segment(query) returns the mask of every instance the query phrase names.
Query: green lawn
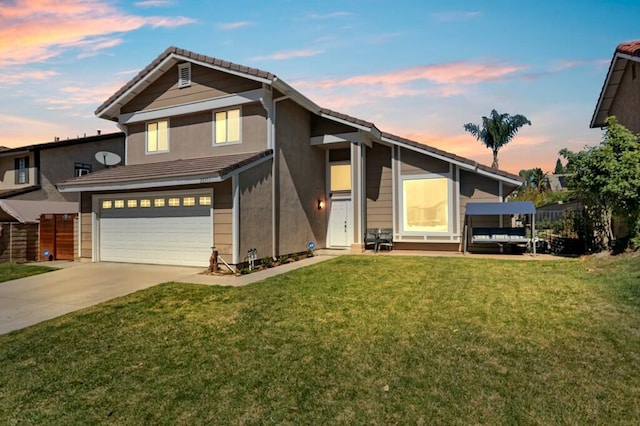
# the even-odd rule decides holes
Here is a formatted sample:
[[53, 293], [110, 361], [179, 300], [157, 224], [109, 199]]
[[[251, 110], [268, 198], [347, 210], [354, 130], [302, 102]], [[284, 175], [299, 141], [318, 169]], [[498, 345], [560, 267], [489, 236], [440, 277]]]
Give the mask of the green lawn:
[[640, 424], [640, 258], [594, 259], [547, 262], [376, 256], [345, 256], [243, 288], [225, 288], [169, 283], [0, 337], [0, 423], [75, 424], [472, 424]]
[[43, 266], [30, 265], [10, 263], [0, 263], [0, 282], [8, 281], [25, 277], [44, 273], [52, 271], [56, 269], [51, 267]]

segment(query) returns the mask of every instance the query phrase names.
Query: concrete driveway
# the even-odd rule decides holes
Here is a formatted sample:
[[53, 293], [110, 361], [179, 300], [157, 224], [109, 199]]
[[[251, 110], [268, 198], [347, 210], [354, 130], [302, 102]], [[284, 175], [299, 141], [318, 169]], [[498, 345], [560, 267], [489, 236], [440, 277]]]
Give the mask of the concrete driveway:
[[0, 283], [0, 334], [23, 328], [49, 319], [168, 281], [179, 280], [188, 282], [190, 277], [202, 272], [204, 268], [181, 267], [111, 263], [83, 263], [69, 262], [64, 269], [26, 278]]

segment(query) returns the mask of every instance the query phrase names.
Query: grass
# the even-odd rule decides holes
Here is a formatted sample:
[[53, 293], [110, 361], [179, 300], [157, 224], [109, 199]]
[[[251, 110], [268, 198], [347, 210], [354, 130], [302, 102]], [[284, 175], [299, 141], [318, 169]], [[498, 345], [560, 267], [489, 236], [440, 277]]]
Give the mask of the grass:
[[0, 423], [125, 424], [471, 424], [639, 424], [640, 415], [640, 263], [637, 258], [531, 262], [470, 259], [369, 256], [345, 256], [242, 288], [225, 288], [169, 283], [0, 337]]
[[48, 272], [55, 270], [56, 268], [41, 266], [30, 265], [10, 263], [0, 263], [0, 282], [8, 281]]

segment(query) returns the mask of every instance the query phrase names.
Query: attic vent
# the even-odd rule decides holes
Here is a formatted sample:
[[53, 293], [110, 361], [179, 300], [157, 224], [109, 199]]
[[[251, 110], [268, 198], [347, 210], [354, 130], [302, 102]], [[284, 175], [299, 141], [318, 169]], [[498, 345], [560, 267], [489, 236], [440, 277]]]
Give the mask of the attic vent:
[[178, 65], [178, 88], [189, 87], [191, 84], [191, 63], [186, 63]]

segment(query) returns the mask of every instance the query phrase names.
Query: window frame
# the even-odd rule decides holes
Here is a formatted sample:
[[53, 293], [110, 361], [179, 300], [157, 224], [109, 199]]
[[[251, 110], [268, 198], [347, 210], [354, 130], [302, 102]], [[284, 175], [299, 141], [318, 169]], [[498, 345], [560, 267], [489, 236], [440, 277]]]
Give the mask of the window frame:
[[[231, 145], [241, 144], [243, 135], [242, 129], [243, 125], [243, 113], [242, 106], [233, 106], [235, 107], [230, 107], [218, 109], [212, 111], [212, 147], [219, 147]], [[226, 116], [226, 120], [228, 123], [228, 112], [238, 110], [238, 140], [231, 141], [227, 140], [222, 142], [217, 142], [216, 138], [217, 134], [217, 125], [216, 114], [223, 112], [227, 113]], [[227, 138], [228, 140], [228, 125], [227, 127]]]
[[[328, 169], [328, 188], [330, 193], [342, 194], [351, 193], [353, 186], [353, 167], [350, 160], [346, 160], [344, 161], [333, 161], [329, 162]], [[332, 187], [333, 182], [332, 179], [332, 166], [344, 166], [349, 165], [349, 189], [340, 189], [334, 190]]]
[[29, 156], [19, 157], [15, 158], [14, 167], [15, 165], [15, 184], [20, 185], [25, 184], [29, 184]]
[[86, 175], [92, 172], [92, 166], [91, 164], [79, 163], [74, 163], [74, 177], [78, 177]]
[[[170, 118], [165, 118], [163, 119], [154, 120], [145, 122], [145, 154], [150, 155], [166, 153], [170, 152]], [[154, 151], [149, 151], [149, 125], [153, 124], [157, 124], [161, 122], [167, 122], [167, 150], [161, 150], [157, 149]], [[157, 140], [156, 145], [157, 147]]]
[[[454, 194], [453, 181], [451, 173], [429, 173], [423, 174], [404, 175], [400, 176], [399, 189], [399, 222], [401, 233], [405, 235], [436, 236], [454, 236], [454, 212], [455, 208], [453, 200]], [[447, 231], [419, 231], [406, 229], [406, 210], [404, 182], [414, 180], [427, 180], [430, 179], [446, 179], [447, 187]]]

